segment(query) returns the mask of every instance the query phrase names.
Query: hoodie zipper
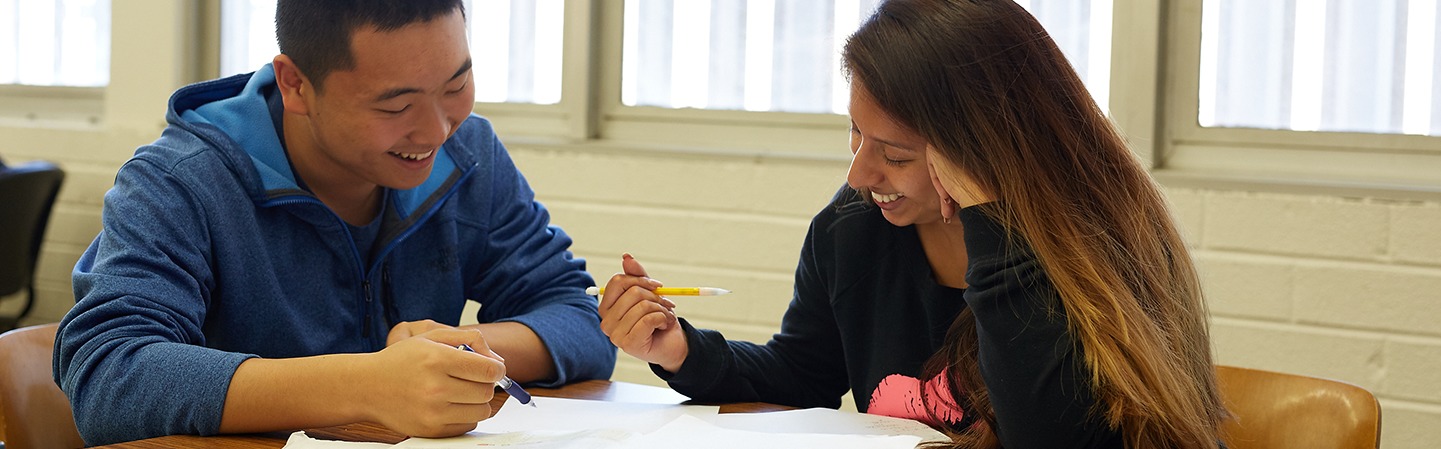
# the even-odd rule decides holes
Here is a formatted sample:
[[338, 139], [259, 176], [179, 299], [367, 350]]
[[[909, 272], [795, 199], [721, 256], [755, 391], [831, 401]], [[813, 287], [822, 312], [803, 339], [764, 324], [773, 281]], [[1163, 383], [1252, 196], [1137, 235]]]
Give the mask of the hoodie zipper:
[[[433, 216], [450, 197], [454, 196], [459, 189], [454, 186], [447, 191], [436, 201], [410, 226], [403, 230], [401, 234], [386, 242], [384, 247], [377, 253], [373, 254], [373, 262], [369, 268], [369, 272], [373, 272], [377, 269], [381, 271], [381, 291], [385, 317], [388, 323], [387, 328], [395, 326], [400, 318], [393, 291], [394, 287], [389, 278], [388, 263], [382, 263], [398, 243], [406, 239]], [[453, 186], [462, 185], [475, 171], [475, 163], [464, 170]], [[369, 306], [370, 294], [367, 289], [367, 305]], [[369, 309], [367, 306], [367, 317], [369, 321]]]
[[395, 306], [393, 287], [390, 280], [388, 263], [381, 266], [381, 298], [387, 324], [387, 328], [395, 326], [399, 321], [398, 311]]
[[[358, 277], [362, 282], [362, 288], [364, 292], [363, 313], [363, 321], [361, 325], [361, 336], [367, 340], [371, 338], [371, 328], [373, 317], [373, 294], [370, 280], [367, 274], [381, 268], [381, 263], [400, 241], [404, 240], [438, 211], [443, 204], [459, 190], [456, 186], [462, 185], [475, 172], [476, 162], [462, 171], [460, 176], [452, 186], [419, 218], [399, 235], [385, 244], [381, 251], [373, 255], [374, 262], [367, 269], [365, 261], [361, 260], [358, 249], [354, 243], [354, 238], [345, 222], [331, 210], [330, 213], [339, 223], [349, 245], [356, 267]], [[266, 206], [307, 203], [319, 205], [328, 209], [318, 198], [307, 196], [293, 196], [285, 198], [269, 200], [262, 204]], [[382, 269], [382, 288], [386, 293], [390, 289], [387, 269]], [[392, 295], [386, 294], [384, 300], [389, 309], [395, 309], [395, 304]], [[398, 319], [398, 309], [392, 313], [387, 309], [386, 316], [388, 321]]]
[[366, 279], [362, 281], [364, 293], [365, 309], [362, 327], [362, 337], [369, 339], [371, 335], [371, 326], [373, 305], [372, 307], [373, 299], [370, 280]]
[[356, 276], [360, 279], [363, 292], [362, 315], [362, 321], [360, 325], [360, 336], [367, 341], [371, 340], [373, 313], [373, 302], [371, 284], [365, 268], [365, 263], [361, 258], [348, 225], [322, 202], [317, 198], [310, 196], [296, 195], [267, 201], [261, 204], [265, 207], [298, 204], [312, 204], [324, 207], [339, 224], [348, 246], [351, 250]]

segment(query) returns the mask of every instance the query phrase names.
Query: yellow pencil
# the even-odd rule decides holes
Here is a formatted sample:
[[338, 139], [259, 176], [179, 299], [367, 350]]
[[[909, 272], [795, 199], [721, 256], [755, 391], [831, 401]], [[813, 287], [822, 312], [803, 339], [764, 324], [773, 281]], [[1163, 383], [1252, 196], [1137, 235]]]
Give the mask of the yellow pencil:
[[[717, 296], [730, 293], [730, 291], [724, 289], [709, 287], [662, 287], [654, 290], [659, 296]], [[603, 287], [590, 287], [586, 289], [586, 295], [598, 296], [603, 295], [605, 290]]]

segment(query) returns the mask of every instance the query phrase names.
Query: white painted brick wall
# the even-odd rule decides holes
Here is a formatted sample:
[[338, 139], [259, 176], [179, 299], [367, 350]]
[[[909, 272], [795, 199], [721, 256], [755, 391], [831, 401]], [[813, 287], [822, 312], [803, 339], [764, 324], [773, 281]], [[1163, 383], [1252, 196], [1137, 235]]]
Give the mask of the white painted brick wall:
[[1441, 408], [1433, 404], [1421, 404], [1397, 401], [1389, 401], [1383, 398], [1381, 402], [1383, 418], [1381, 447], [1387, 449], [1433, 449], [1441, 446]]
[[1200, 245], [1204, 243], [1205, 195], [1201, 192], [1193, 190], [1169, 190], [1165, 192], [1167, 199], [1171, 204], [1174, 219], [1184, 239], [1194, 245]]
[[1392, 222], [1393, 233], [1389, 242], [1392, 254], [1398, 262], [1419, 264], [1433, 267], [1441, 265], [1441, 205], [1432, 203], [1408, 207], [1399, 206], [1393, 207]]
[[1314, 266], [1309, 262], [1298, 267], [1296, 285], [1296, 317], [1298, 321], [1338, 327], [1364, 328], [1386, 332], [1407, 333], [1441, 336], [1441, 269], [1357, 263], [1337, 263], [1323, 262]]
[[1380, 334], [1299, 325], [1252, 321], [1218, 317], [1213, 320], [1212, 333], [1216, 362], [1220, 364], [1242, 366], [1338, 379], [1357, 384], [1374, 392], [1382, 381], [1382, 369], [1384, 336]]
[[1441, 339], [1433, 338], [1399, 337], [1389, 337], [1384, 346], [1385, 381], [1382, 388], [1379, 392], [1385, 396], [1441, 404]]
[[1213, 316], [1212, 330], [1217, 362], [1342, 380], [1365, 387], [1379, 398], [1383, 407], [1382, 447], [1419, 449], [1441, 447], [1441, 204], [1190, 189], [1170, 189], [1169, 194], [1183, 228], [1200, 224], [1201, 229], [1184, 231], [1195, 251]]
[[1387, 251], [1390, 219], [1387, 206], [1357, 201], [1331, 201], [1323, 198], [1286, 196], [1263, 194], [1230, 194], [1226, 195], [1208, 195], [1205, 202], [1204, 219], [1205, 249], [1230, 249], [1245, 252], [1355, 259], [1376, 259]]
[[1202, 279], [1210, 312], [1217, 316], [1242, 317], [1275, 321], [1289, 321], [1292, 315], [1294, 282], [1293, 275], [1294, 267], [1292, 262], [1275, 257], [1208, 251], [1194, 251], [1193, 256]]

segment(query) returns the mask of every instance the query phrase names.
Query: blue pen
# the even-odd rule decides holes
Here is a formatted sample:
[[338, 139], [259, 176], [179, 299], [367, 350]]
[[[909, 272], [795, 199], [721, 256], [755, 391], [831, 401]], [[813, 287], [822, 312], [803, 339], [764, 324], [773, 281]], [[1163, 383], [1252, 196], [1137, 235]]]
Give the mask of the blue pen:
[[[532, 400], [532, 397], [516, 382], [511, 379], [506, 375], [496, 383], [501, 386], [508, 394], [516, 399], [521, 403], [532, 407], [536, 407]], [[474, 353], [473, 349], [466, 344], [462, 344], [459, 349]]]

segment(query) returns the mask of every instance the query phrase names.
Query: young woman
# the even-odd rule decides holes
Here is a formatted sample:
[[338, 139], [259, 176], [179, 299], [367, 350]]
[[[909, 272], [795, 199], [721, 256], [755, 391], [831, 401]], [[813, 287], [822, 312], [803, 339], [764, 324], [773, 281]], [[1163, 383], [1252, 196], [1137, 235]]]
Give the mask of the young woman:
[[[1008, 0], [889, 0], [852, 36], [843, 52], [852, 87], [853, 148], [857, 161], [877, 152], [901, 167], [926, 163], [939, 198], [942, 236], [964, 236], [959, 248], [922, 244], [930, 274], [944, 285], [943, 267], [964, 266], [959, 308], [919, 377], [926, 386], [895, 390], [862, 388], [876, 375], [869, 354], [910, 349], [907, 342], [849, 337], [854, 328], [811, 325], [847, 323], [865, 333], [887, 330], [921, 336], [936, 335], [933, 321], [886, 322], [863, 315], [910, 307], [906, 270], [885, 259], [843, 261], [872, 271], [822, 273], [830, 283], [814, 286], [802, 282], [815, 255], [804, 254], [797, 277], [797, 295], [776, 338], [764, 346], [725, 341], [673, 317], [637, 263], [626, 261], [627, 274], [612, 278], [602, 307], [602, 329], [625, 351], [648, 361], [681, 392], [709, 400], [761, 400], [788, 403], [786, 393], [797, 388], [834, 392], [833, 377], [847, 375], [862, 410], [876, 412], [876, 399], [890, 391], [910, 391], [923, 399], [914, 410], [953, 434], [952, 447], [1140, 447], [1217, 448], [1217, 426], [1226, 414], [1215, 384], [1203, 303], [1194, 269], [1159, 190], [1098, 108], [1045, 30], [1025, 10]], [[835, 249], [883, 245], [867, 235], [837, 235]], [[855, 283], [875, 285], [863, 298], [841, 299]], [[896, 197], [882, 185], [874, 187], [877, 201]], [[838, 331], [831, 339], [791, 337]], [[798, 348], [833, 340], [839, 347]], [[917, 218], [915, 232], [924, 244], [926, 236]], [[871, 391], [867, 410], [859, 398]]]
[[[845, 392], [853, 392], [859, 410], [949, 425], [960, 424], [961, 414], [938, 410], [939, 421], [922, 409], [918, 386], [925, 363], [942, 347], [947, 330], [964, 308], [965, 264], [964, 232], [958, 222], [941, 219], [940, 202], [926, 169], [925, 143], [879, 114], [871, 102], [854, 100], [851, 144], [854, 155], [845, 187], [813, 218], [796, 271], [794, 296], [777, 335], [766, 345], [727, 340], [714, 330], [698, 330], [670, 311], [674, 304], [650, 291], [661, 284], [649, 278], [640, 263], [626, 254], [621, 262], [625, 272], [608, 281], [601, 304], [602, 329], [620, 349], [652, 364], [652, 369], [675, 389], [695, 399], [714, 401], [762, 401], [802, 407], [838, 407]], [[931, 382], [933, 390], [944, 382]]]

